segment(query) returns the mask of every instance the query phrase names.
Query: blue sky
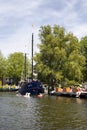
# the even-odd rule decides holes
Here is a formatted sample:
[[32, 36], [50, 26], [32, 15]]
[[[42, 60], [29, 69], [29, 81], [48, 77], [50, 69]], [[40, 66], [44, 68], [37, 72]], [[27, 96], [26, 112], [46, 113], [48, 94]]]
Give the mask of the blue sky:
[[[36, 52], [38, 51], [37, 44], [39, 43], [39, 39], [38, 35], [40, 27], [40, 26], [44, 25], [48, 25], [48, 24], [52, 26], [56, 24], [65, 28], [67, 32], [71, 32], [80, 39], [85, 36], [87, 35], [87, 0], [0, 0], [0, 50], [5, 57], [12, 53], [17, 52], [29, 53], [29, 57], [31, 57], [31, 37], [32, 31], [34, 34], [34, 51]], [[32, 28], [32, 23], [34, 26], [34, 28]]]

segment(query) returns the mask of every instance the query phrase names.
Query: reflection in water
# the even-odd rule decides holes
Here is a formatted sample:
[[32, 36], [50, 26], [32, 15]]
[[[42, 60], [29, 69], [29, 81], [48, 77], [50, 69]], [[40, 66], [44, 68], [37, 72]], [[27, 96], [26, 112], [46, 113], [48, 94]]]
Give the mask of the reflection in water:
[[42, 98], [33, 97], [27, 98], [25, 98], [21, 96], [19, 97], [14, 94], [16, 93], [0, 93], [0, 130], [87, 130], [86, 122], [87, 118], [87, 100], [80, 99], [74, 98], [69, 98], [50, 96], [46, 95]]

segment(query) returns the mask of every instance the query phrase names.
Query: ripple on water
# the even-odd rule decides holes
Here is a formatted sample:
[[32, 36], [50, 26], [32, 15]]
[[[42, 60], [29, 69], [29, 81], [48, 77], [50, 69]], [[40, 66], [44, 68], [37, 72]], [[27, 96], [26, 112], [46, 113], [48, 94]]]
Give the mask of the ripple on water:
[[12, 93], [0, 93], [0, 130], [87, 130], [86, 122], [87, 118], [87, 101], [85, 100], [78, 99], [80, 100], [78, 100], [74, 98], [53, 97], [47, 95], [40, 99], [39, 99], [36, 97], [25, 98], [20, 96], [21, 97], [16, 96], [15, 93], [11, 94]]

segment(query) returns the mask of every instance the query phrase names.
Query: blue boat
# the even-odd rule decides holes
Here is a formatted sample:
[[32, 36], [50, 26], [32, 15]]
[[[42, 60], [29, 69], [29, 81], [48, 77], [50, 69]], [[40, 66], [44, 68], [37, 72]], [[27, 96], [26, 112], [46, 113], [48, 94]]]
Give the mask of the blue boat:
[[[32, 81], [28, 82], [26, 82], [22, 85], [21, 86], [20, 90], [19, 88], [19, 93], [22, 95], [26, 95], [26, 93], [30, 93], [30, 95], [38, 95], [42, 93], [44, 93], [44, 89], [40, 81], [38, 80], [33, 80], [33, 70], [34, 72], [33, 68], [34, 70], [33, 65], [33, 41], [34, 41], [33, 37], [34, 37], [32, 32], [32, 50], [31, 48], [32, 52], [32, 77], [31, 75], [32, 79], [31, 77]], [[26, 81], [26, 52], [25, 54], [25, 58], [24, 71], [24, 76], [25, 74], [24, 78], [25, 76], [24, 81]]]
[[22, 86], [21, 87], [19, 90], [19, 92], [21, 95], [25, 95], [26, 93], [30, 93], [30, 95], [37, 95], [43, 93], [44, 93], [44, 89], [40, 81], [36, 80], [38, 81], [33, 81], [26, 83]]

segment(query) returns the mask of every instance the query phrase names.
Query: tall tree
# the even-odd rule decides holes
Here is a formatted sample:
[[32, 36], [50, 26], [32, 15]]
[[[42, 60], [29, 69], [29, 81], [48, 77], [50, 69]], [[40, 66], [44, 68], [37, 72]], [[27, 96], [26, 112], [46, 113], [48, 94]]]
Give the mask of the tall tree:
[[[15, 52], [15, 53], [9, 55], [8, 60], [8, 70], [7, 68], [8, 72], [8, 77], [14, 80], [14, 83], [19, 83], [17, 82], [21, 80], [19, 79], [23, 78], [21, 77], [24, 76], [24, 69], [25, 59], [25, 55], [24, 54], [19, 52]], [[31, 71], [29, 69], [29, 62], [27, 58], [26, 67], [26, 75], [29, 76], [28, 74], [30, 74], [27, 72]]]
[[48, 82], [48, 83], [52, 85], [52, 84], [57, 82], [60, 83], [67, 80], [73, 80], [78, 81], [82, 80], [82, 68], [84, 64], [84, 58], [80, 53], [80, 48], [78, 40], [72, 33], [66, 33], [64, 28], [56, 25], [53, 26], [55, 27], [51, 27], [50, 25], [46, 26], [42, 26], [40, 30], [40, 35], [41, 44], [39, 45], [40, 49], [40, 52], [35, 55], [34, 59], [36, 63], [36, 67], [38, 74], [38, 78]]
[[2, 82], [2, 84], [5, 76], [6, 78], [6, 69], [7, 71], [6, 65], [7, 67], [6, 60], [7, 62], [6, 57], [5, 59], [3, 55], [0, 50], [0, 79]]
[[[40, 53], [36, 55], [36, 59], [35, 57], [37, 71], [39, 72], [38, 75], [40, 79], [41, 77], [50, 84], [52, 84], [57, 80], [59, 80], [59, 82], [62, 78], [63, 77], [61, 69], [62, 67], [62, 63], [64, 60], [65, 56], [64, 54], [66, 53], [64, 49], [61, 47], [64, 46], [62, 43], [64, 36], [64, 28], [54, 25], [53, 30], [50, 25], [47, 26], [42, 26], [40, 32], [40, 38], [41, 42], [40, 47]], [[61, 58], [62, 57], [64, 58]]]
[[84, 77], [84, 81], [87, 81], [87, 36], [86, 36], [82, 38], [80, 42], [81, 48], [81, 52], [84, 57], [85, 55], [85, 63], [83, 73]]
[[67, 78], [68, 80], [72, 80], [73, 81], [74, 80], [78, 82], [79, 80], [79, 82], [83, 80], [83, 76], [82, 72], [84, 64], [85, 64], [85, 60], [84, 56], [80, 53], [80, 45], [78, 40], [72, 33], [68, 33], [67, 35], [66, 33], [65, 39], [66, 47], [65, 45], [66, 49], [67, 58], [64, 65], [64, 72], [65, 70], [64, 74]]

